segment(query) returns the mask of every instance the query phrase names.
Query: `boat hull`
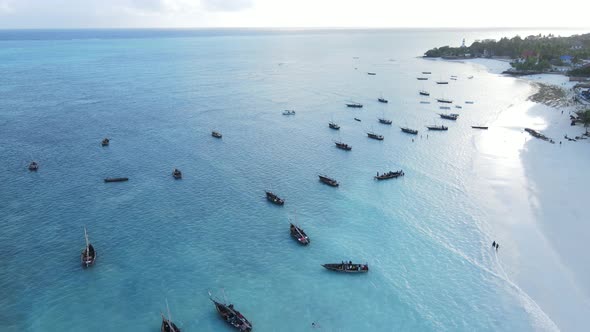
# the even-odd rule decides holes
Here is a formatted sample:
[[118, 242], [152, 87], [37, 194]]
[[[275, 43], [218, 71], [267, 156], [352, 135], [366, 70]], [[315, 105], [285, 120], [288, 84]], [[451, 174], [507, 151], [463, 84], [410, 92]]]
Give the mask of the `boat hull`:
[[125, 182], [129, 180], [128, 178], [124, 177], [122, 178], [105, 178], [104, 181], [105, 183], [116, 182]]
[[342, 264], [322, 264], [323, 267], [331, 271], [343, 273], [368, 273], [369, 269], [367, 265], [363, 264], [351, 264], [346, 263]]

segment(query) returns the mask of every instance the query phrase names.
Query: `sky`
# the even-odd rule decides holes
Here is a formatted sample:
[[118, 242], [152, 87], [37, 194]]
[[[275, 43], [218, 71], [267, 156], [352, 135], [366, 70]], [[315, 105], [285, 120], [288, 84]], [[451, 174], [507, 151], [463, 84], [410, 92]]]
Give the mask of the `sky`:
[[349, 27], [372, 28], [399, 27], [564, 27], [579, 28], [590, 27], [588, 16], [590, 5], [587, 0], [572, 0], [562, 3], [554, 2], [550, 4], [537, 0], [496, 0], [492, 1], [470, 0], [408, 0], [404, 1], [386, 0], [0, 0], [0, 29], [39, 28], [141, 28], [240, 27]]

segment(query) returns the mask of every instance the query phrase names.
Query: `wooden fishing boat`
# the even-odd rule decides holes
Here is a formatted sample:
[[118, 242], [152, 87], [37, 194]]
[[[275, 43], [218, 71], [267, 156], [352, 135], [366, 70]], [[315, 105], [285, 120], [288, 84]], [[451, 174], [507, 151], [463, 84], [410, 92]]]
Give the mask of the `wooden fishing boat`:
[[363, 105], [359, 103], [352, 102], [350, 103], [346, 103], [346, 106], [352, 108], [362, 108], [363, 106]]
[[354, 120], [360, 122], [361, 122], [361, 119], [355, 117]]
[[426, 77], [417, 77], [417, 80], [428, 80], [428, 78]]
[[214, 304], [218, 313], [221, 317], [223, 319], [235, 329], [241, 332], [250, 332], [252, 329], [252, 325], [240, 312], [235, 309], [233, 304], [227, 305], [216, 300], [212, 298], [210, 293], [210, 299]]
[[373, 76], [377, 74], [374, 72], [368, 72], [367, 74]]
[[399, 171], [391, 171], [381, 174], [380, 175], [377, 171], [377, 175], [374, 178], [377, 180], [383, 180], [397, 178], [405, 175], [402, 169]]
[[161, 328], [161, 332], [181, 332], [181, 331], [172, 321], [167, 319], [163, 314], [162, 317], [162, 321]]
[[379, 99], [378, 97], [378, 101], [382, 103], [388, 103], [388, 100], [383, 98], [384, 97], [380, 97]]
[[322, 264], [323, 267], [329, 270], [337, 272], [350, 273], [367, 273], [369, 270], [368, 264], [358, 264], [352, 263], [351, 261], [347, 263], [346, 262]]
[[349, 145], [340, 141], [336, 141], [338, 142], [335, 142], [336, 147], [343, 150], [350, 151], [352, 148], [353, 147]]
[[387, 119], [383, 118], [378, 118], [379, 123], [383, 124], [390, 125], [392, 124], [392, 120]]
[[290, 223], [290, 235], [301, 244], [304, 245], [308, 245], [310, 242], [310, 240], [306, 233], [299, 227], [295, 225], [292, 223]]
[[441, 106], [438, 108], [445, 110], [449, 110], [452, 108], [448, 106]]
[[128, 178], [126, 177], [119, 177], [117, 178], [105, 178], [104, 181], [105, 183], [116, 182], [123, 182], [128, 181]]
[[442, 98], [437, 98], [436, 100], [441, 103], [452, 103], [453, 101], [448, 99]]
[[220, 132], [216, 131], [212, 131], [212, 137], [218, 138], [222, 138], [222, 134]]
[[105, 138], [101, 141], [101, 145], [104, 146], [102, 147], [109, 146], [110, 142], [111, 141], [107, 138]]
[[487, 130], [488, 128], [488, 126], [470, 126], [474, 129], [480, 129]]
[[439, 113], [439, 116], [443, 119], [451, 120], [456, 121], [459, 115], [460, 114], [449, 114]]
[[420, 95], [425, 96], [430, 96], [430, 93], [426, 91], [422, 90], [420, 90], [419, 93]]
[[448, 84], [448, 81], [436, 81], [436, 84]]
[[166, 306], [168, 315], [168, 319], [162, 314], [161, 313], [162, 321], [161, 328], [161, 332], [181, 332], [181, 330], [172, 322], [172, 318], [170, 312], [170, 311], [167, 300], [166, 301]]
[[368, 132], [367, 134], [369, 138], [377, 140], [383, 140], [384, 138], [384, 136], [377, 134], [373, 132]]
[[28, 167], [29, 170], [32, 171], [37, 171], [39, 167], [39, 164], [37, 162], [33, 161], [31, 161]]
[[173, 177], [176, 179], [180, 179], [182, 178], [182, 174], [181, 171], [175, 168], [172, 173]]
[[318, 175], [319, 177], [320, 182], [324, 183], [330, 186], [337, 187], [339, 186], [339, 184], [336, 180], [329, 177], [325, 175]]
[[429, 130], [438, 131], [447, 131], [448, 129], [449, 128], [443, 125], [440, 126], [436, 125], [432, 125], [430, 126], [426, 126]]
[[409, 127], [400, 127], [402, 131], [402, 132], [414, 135], [417, 135], [418, 134], [418, 130], [407, 128]]
[[280, 206], [284, 205], [284, 202], [286, 202], [275, 194], [269, 191], [266, 191], [266, 196], [267, 200], [277, 205], [281, 205]]
[[81, 262], [83, 267], [88, 267], [94, 264], [97, 256], [97, 253], [93, 246], [89, 242], [87, 232], [85, 226], [84, 228], [84, 233], [86, 244], [86, 246], [82, 249], [81, 256]]

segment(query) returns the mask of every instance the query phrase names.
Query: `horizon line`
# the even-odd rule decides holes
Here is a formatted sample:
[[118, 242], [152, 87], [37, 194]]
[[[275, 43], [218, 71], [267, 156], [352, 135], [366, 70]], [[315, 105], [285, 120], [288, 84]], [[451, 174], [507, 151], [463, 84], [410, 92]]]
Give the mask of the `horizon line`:
[[516, 30], [539, 29], [577, 30], [583, 30], [588, 29], [590, 33], [590, 27], [570, 27], [546, 26], [508, 27], [510, 26], [496, 27], [470, 27], [448, 26], [400, 27], [342, 27], [338, 26], [330, 27], [314, 27], [310, 26], [292, 27], [277, 27], [267, 26], [245, 27], [231, 27], [226, 27], [51, 27], [29, 28], [0, 28], [0, 31], [29, 30], [239, 30], [294, 30], [423, 30], [430, 29], [453, 30], [488, 30], [492, 29], [501, 30]]

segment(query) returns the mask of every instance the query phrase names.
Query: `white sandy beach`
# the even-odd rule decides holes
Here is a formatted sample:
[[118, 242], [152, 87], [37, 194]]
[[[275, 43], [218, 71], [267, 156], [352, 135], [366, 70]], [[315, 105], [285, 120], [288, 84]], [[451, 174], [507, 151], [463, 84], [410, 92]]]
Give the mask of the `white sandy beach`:
[[[542, 324], [537, 329], [544, 330], [580, 331], [590, 324], [590, 267], [584, 245], [590, 236], [590, 224], [586, 215], [587, 193], [589, 181], [587, 169], [590, 164], [590, 139], [573, 142], [564, 139], [565, 134], [572, 138], [585, 132], [583, 126], [570, 126], [569, 114], [576, 108], [570, 106], [558, 109], [528, 101], [523, 101], [502, 112], [498, 119], [490, 125], [490, 130], [475, 141], [480, 152], [474, 163], [474, 171], [481, 179], [482, 189], [477, 193], [485, 197], [491, 236], [501, 244], [497, 257], [500, 274], [505, 273], [506, 282], [513, 283], [516, 290], [522, 293], [525, 306], [539, 308], [549, 317], [537, 317]], [[516, 79], [555, 85], [571, 90], [572, 83], [567, 81], [567, 77], [559, 75], [536, 75]], [[472, 61], [487, 68], [490, 72], [498, 74], [509, 67], [507, 62], [494, 60], [477, 59]], [[554, 144], [534, 138], [522, 130], [526, 127], [535, 129], [556, 140]], [[537, 90], [531, 85], [531, 94]]]

